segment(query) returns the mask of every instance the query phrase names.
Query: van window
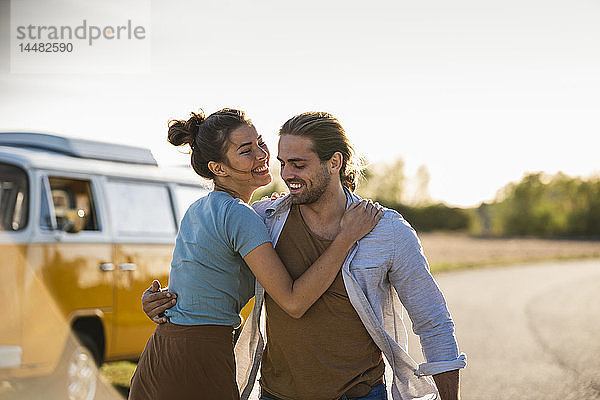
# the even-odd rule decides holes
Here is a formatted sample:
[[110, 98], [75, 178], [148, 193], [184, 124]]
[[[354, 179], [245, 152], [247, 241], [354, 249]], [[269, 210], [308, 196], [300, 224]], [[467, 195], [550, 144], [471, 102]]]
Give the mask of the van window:
[[177, 185], [175, 189], [176, 200], [178, 208], [178, 222], [180, 222], [190, 205], [200, 198], [206, 196], [209, 192], [209, 190], [204, 188], [192, 186], [181, 185]]
[[176, 231], [174, 214], [167, 186], [163, 184], [117, 181], [108, 181], [106, 187], [111, 218], [118, 235], [123, 236], [174, 236]]
[[29, 195], [27, 174], [22, 169], [8, 164], [0, 163], [0, 231], [18, 231], [25, 228], [28, 221]]
[[95, 231], [99, 230], [99, 226], [96, 216], [96, 212], [91, 189], [91, 181], [85, 180], [49, 176], [48, 179], [52, 201], [53, 213], [49, 209], [45, 185], [43, 185], [42, 196], [42, 210], [41, 227], [45, 229], [52, 229], [52, 213], [56, 221], [56, 228], [60, 230], [65, 230], [69, 232], [90, 231]]

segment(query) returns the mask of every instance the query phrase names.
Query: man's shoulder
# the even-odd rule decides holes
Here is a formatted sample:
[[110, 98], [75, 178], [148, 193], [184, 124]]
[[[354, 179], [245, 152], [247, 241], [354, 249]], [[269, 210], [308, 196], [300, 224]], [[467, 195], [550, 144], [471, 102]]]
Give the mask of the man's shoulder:
[[385, 208], [384, 213], [381, 219], [373, 231], [379, 234], [388, 234], [392, 233], [395, 235], [400, 236], [410, 234], [415, 234], [414, 230], [408, 221], [397, 211], [389, 208]]
[[373, 252], [392, 255], [399, 254], [407, 254], [420, 251], [421, 246], [420, 241], [415, 231], [412, 227], [403, 217], [400, 213], [392, 209], [386, 209], [381, 219], [373, 230], [359, 241], [360, 245], [359, 251], [363, 254], [372, 254]]

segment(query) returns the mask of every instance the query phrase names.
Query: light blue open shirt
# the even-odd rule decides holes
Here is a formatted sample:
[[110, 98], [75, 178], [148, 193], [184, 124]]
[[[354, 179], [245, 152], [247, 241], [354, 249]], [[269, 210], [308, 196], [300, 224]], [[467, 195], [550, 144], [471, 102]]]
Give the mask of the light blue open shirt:
[[[386, 209], [381, 220], [371, 232], [356, 243], [349, 253], [342, 267], [342, 275], [350, 301], [373, 340], [382, 351], [395, 374], [391, 390], [393, 400], [418, 399], [435, 399], [438, 393], [430, 375], [466, 367], [466, 356], [459, 353], [454, 331], [454, 326], [443, 296], [431, 274], [419, 240], [414, 230], [396, 211]], [[248, 398], [255, 383], [264, 347], [264, 323], [260, 323], [264, 296], [264, 290], [257, 281], [255, 292], [255, 306], [236, 345], [237, 380], [242, 400]], [[291, 203], [289, 195], [273, 201], [269, 200], [254, 203], [253, 207], [264, 220], [275, 246], [287, 218]], [[407, 354], [408, 344], [406, 330], [403, 320], [403, 305], [412, 321], [414, 332], [419, 336], [423, 353], [427, 362], [419, 365]], [[347, 191], [348, 203], [359, 201], [359, 197]]]

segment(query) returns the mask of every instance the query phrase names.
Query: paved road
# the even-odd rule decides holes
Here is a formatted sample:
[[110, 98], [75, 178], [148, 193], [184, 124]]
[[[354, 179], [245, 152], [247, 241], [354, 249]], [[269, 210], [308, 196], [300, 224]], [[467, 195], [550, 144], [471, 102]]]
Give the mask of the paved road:
[[[554, 399], [558, 400], [581, 399], [600, 399], [600, 260], [571, 262], [548, 262], [539, 264], [472, 270], [437, 275], [436, 279], [444, 292], [456, 323], [459, 346], [468, 356], [468, 367], [461, 373], [463, 399]], [[423, 362], [417, 340], [413, 335], [409, 346], [411, 355], [418, 361]]]

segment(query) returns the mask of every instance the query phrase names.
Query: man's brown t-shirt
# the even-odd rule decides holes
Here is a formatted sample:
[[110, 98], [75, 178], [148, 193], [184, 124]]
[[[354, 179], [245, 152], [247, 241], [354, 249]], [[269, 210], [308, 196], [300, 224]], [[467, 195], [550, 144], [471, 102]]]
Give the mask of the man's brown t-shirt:
[[[372, 386], [381, 381], [385, 368], [381, 352], [364, 327], [349, 300], [340, 271], [327, 290], [300, 319], [293, 319], [277, 305], [273, 299], [265, 294], [267, 342], [263, 356], [260, 381], [263, 392], [283, 400], [298, 400], [302, 399], [323, 400], [337, 399], [343, 395], [358, 397], [366, 395]], [[317, 260], [331, 242], [312, 233], [304, 221], [297, 205], [293, 205], [276, 246], [276, 251], [290, 273], [292, 279], [296, 279]]]

